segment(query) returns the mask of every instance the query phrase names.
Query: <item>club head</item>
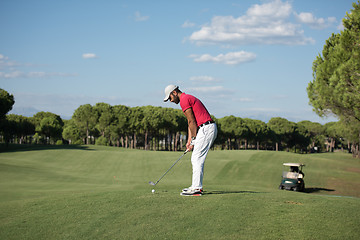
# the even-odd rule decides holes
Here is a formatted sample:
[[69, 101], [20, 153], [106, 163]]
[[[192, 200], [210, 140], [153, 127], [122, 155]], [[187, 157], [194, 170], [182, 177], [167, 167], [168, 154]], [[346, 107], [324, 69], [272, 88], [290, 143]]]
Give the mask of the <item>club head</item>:
[[156, 184], [154, 182], [150, 181], [149, 180], [149, 184], [155, 186]]

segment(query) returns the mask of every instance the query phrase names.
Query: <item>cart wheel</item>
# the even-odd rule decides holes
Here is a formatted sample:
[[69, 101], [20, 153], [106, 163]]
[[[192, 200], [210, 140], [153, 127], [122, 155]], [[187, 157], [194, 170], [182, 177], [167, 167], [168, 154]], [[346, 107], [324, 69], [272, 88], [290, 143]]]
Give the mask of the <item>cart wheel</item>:
[[281, 184], [279, 187], [279, 190], [283, 190], [284, 188]]

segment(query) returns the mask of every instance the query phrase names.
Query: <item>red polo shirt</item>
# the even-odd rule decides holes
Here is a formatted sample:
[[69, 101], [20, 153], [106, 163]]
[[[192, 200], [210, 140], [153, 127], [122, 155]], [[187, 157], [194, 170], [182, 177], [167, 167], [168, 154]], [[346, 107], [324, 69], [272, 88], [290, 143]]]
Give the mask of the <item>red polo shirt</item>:
[[180, 105], [181, 107], [183, 112], [189, 108], [191, 107], [193, 111], [197, 123], [197, 127], [204, 123], [208, 121], [212, 121], [211, 117], [209, 113], [206, 108], [200, 100], [193, 96], [188, 94], [182, 93], [180, 97]]

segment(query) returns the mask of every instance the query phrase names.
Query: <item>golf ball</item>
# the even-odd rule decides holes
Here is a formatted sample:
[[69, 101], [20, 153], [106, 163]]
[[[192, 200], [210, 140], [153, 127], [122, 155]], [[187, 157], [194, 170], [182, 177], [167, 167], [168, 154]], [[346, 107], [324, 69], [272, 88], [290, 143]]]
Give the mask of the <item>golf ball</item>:
[[155, 193], [155, 189], [152, 189], [152, 193]]

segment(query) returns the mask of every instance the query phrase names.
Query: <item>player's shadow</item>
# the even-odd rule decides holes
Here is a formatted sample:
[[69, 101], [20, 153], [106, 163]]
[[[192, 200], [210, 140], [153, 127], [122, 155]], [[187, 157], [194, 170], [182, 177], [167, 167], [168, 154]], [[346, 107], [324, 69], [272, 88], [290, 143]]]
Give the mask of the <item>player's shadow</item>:
[[250, 194], [263, 193], [263, 192], [247, 191], [221, 191], [216, 190], [212, 191], [204, 191], [203, 195], [210, 195], [215, 194], [213, 195], [224, 194]]

